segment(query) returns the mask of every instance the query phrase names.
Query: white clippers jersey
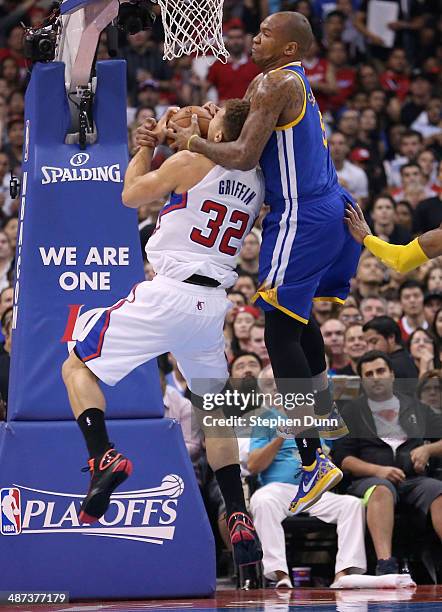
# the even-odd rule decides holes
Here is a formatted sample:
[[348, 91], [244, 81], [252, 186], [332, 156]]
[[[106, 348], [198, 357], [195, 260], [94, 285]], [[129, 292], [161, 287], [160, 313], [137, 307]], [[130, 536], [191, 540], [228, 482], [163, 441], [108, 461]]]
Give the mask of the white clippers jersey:
[[183, 194], [172, 193], [170, 198], [160, 212], [155, 230], [146, 246], [146, 254], [156, 273], [171, 278], [183, 281], [195, 273], [217, 280], [222, 287], [231, 287], [238, 276], [234, 271], [237, 258], [245, 237], [250, 232], [264, 199], [264, 181], [261, 171], [256, 169], [249, 171], [228, 170], [220, 166], [214, 166], [200, 182]]

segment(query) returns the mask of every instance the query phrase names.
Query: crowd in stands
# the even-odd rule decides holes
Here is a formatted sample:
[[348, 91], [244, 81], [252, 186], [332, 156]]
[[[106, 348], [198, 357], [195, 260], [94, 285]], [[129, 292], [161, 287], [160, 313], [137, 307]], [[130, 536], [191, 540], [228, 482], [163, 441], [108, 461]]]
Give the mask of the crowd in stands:
[[[398, 18], [389, 25], [394, 40], [389, 47], [370, 27], [370, 0], [225, 0], [223, 31], [230, 56], [226, 64], [186, 56], [171, 62], [162, 61], [162, 24], [159, 18], [152, 30], [120, 37], [121, 55], [127, 62], [128, 151], [135, 153], [135, 129], [149, 117], [158, 118], [170, 104], [182, 106], [242, 97], [258, 71], [250, 56], [251, 42], [262, 18], [279, 10], [297, 10], [310, 20], [316, 39], [302, 63], [322, 112], [331, 153], [340, 182], [358, 200], [374, 235], [395, 244], [406, 244], [415, 236], [442, 224], [442, 70], [441, 20], [437, 0], [388, 0], [397, 6]], [[329, 302], [314, 302], [313, 313], [323, 333], [329, 370], [337, 400], [347, 377], [361, 384], [366, 392], [343, 410], [351, 429], [359, 430], [355, 439], [336, 444], [331, 452], [350, 477], [345, 496], [329, 492], [309, 513], [337, 526], [338, 549], [334, 576], [367, 570], [363, 535], [365, 520], [374, 545], [379, 573], [397, 572], [392, 549], [394, 507], [398, 499], [414, 508], [417, 519], [431, 519], [432, 535], [442, 539], [442, 473], [437, 457], [442, 455], [436, 439], [442, 417], [442, 257], [405, 276], [386, 268], [378, 259], [364, 251], [345, 307]], [[9, 366], [13, 264], [17, 227], [18, 201], [11, 198], [9, 191], [10, 174], [20, 176], [24, 126], [24, 94], [31, 68], [23, 55], [23, 24], [39, 24], [50, 9], [50, 2], [31, 0], [3, 0], [0, 6], [0, 315], [4, 343], [0, 349], [0, 421], [4, 417]], [[252, 496], [250, 505], [264, 548], [264, 570], [267, 577], [288, 586], [289, 577], [282, 524], [298, 480], [294, 475], [300, 463], [292, 444], [270, 431], [253, 432], [251, 440], [241, 440], [243, 473], [258, 475], [261, 487]], [[225, 346], [233, 379], [273, 380], [265, 343], [262, 313], [251, 302], [256, 289], [262, 220], [267, 212], [266, 206], [238, 256], [238, 279], [228, 294], [233, 305], [225, 320]], [[185, 438], [213, 526], [218, 523], [220, 547], [229, 540], [223, 530], [223, 501], [204, 458], [204, 444], [191, 422], [188, 389], [172, 355], [160, 361], [167, 413], [184, 423]], [[143, 248], [151, 234], [163, 202], [158, 202], [155, 214], [139, 209], [140, 237]], [[164, 145], [157, 149], [153, 165], [157, 167], [173, 152]], [[109, 59], [104, 33], [97, 52], [97, 59]], [[382, 396], [368, 382], [371, 377], [383, 379]], [[372, 431], [359, 431], [362, 421], [354, 416], [364, 413]], [[151, 279], [155, 270], [145, 261], [146, 279]], [[415, 381], [411, 392], [404, 392], [403, 381]], [[367, 500], [367, 482], [376, 489]], [[401, 415], [413, 414], [406, 422]]]

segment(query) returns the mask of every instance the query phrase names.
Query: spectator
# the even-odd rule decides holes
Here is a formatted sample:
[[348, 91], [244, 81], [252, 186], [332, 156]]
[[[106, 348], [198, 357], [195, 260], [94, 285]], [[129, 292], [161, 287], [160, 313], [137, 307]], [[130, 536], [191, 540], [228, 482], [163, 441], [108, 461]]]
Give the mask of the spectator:
[[242, 292], [231, 289], [226, 293], [228, 298], [232, 303], [234, 307], [230, 308], [226, 315], [226, 319], [225, 319], [228, 324], [233, 324], [234, 319], [240, 307], [243, 307], [247, 305], [247, 300], [245, 296]]
[[409, 202], [413, 209], [416, 209], [419, 203], [423, 201], [436, 196], [435, 192], [424, 185], [424, 177], [420, 166], [416, 163], [411, 162], [403, 165], [400, 170], [401, 180], [402, 181], [401, 188], [393, 191], [393, 196], [396, 202], [403, 200], [405, 200]]
[[367, 343], [363, 331], [362, 324], [351, 324], [345, 331], [344, 338], [344, 351], [349, 359], [349, 364], [343, 368], [336, 369], [336, 375], [357, 376], [357, 364], [359, 359], [364, 355], [367, 350]]
[[14, 257], [16, 248], [17, 235], [18, 229], [18, 217], [14, 215], [8, 218], [3, 226], [3, 230], [7, 236], [9, 240], [11, 246], [12, 252], [12, 257]]
[[429, 370], [420, 379], [417, 389], [417, 396], [420, 401], [431, 408], [437, 414], [442, 415], [442, 374], [441, 370]]
[[246, 297], [247, 301], [249, 302], [256, 292], [257, 288], [257, 284], [253, 275], [247, 274], [242, 274], [236, 281], [233, 288], [238, 291], [242, 292]]
[[259, 316], [259, 311], [251, 306], [245, 306], [239, 308], [233, 322], [233, 335], [232, 348], [235, 355], [241, 351], [245, 351], [249, 350], [250, 332], [252, 326]]
[[135, 34], [127, 36], [128, 46], [122, 51], [127, 64], [128, 91], [134, 103], [138, 87], [141, 83], [149, 79], [156, 79], [159, 83], [159, 87], [168, 91], [170, 86], [169, 80], [171, 76], [171, 71], [169, 65], [163, 61], [162, 56], [156, 45], [152, 39], [152, 33], [148, 30], [142, 30]]
[[24, 139], [24, 122], [22, 117], [14, 117], [9, 120], [7, 128], [8, 144], [3, 147], [3, 152], [6, 153], [9, 159], [9, 166], [16, 175], [20, 174], [21, 162]]
[[19, 24], [10, 30], [7, 40], [7, 46], [0, 49], [0, 63], [7, 59], [12, 58], [20, 68], [27, 69], [27, 61], [23, 55], [23, 43], [24, 33], [23, 29]]
[[440, 99], [436, 98], [432, 98], [426, 105], [426, 110], [420, 114], [412, 124], [411, 128], [421, 133], [425, 140], [425, 145], [428, 146], [440, 144], [442, 132], [442, 121], [441, 117], [442, 109], [442, 103]]
[[401, 330], [402, 340], [407, 341], [414, 330], [420, 327], [427, 330], [428, 324], [425, 319], [423, 308], [424, 296], [423, 290], [421, 285], [418, 281], [412, 280], [405, 280], [399, 288], [399, 297], [404, 314], [400, 320], [399, 325]]
[[356, 274], [356, 282], [358, 297], [360, 298], [371, 297], [377, 293], [384, 281], [384, 269], [382, 263], [368, 252], [362, 254]]
[[370, 63], [364, 63], [359, 66], [358, 73], [358, 89], [368, 94], [380, 87], [379, 79], [377, 71], [375, 67]]
[[330, 110], [335, 113], [341, 110], [346, 103], [349, 97], [353, 95], [355, 89], [356, 79], [356, 70], [348, 65], [348, 55], [346, 47], [344, 43], [339, 40], [332, 42], [328, 48], [327, 57], [328, 64], [332, 66], [335, 75], [337, 90], [334, 95], [329, 96], [329, 100]]
[[[435, 194], [431, 197], [420, 201], [416, 208], [414, 216], [414, 232], [418, 234], [424, 233], [432, 229], [436, 229], [442, 222], [442, 189], [440, 189], [438, 194]], [[438, 165], [438, 180], [442, 185], [442, 161], [440, 161]], [[424, 188], [428, 189], [428, 186]]]
[[339, 119], [338, 124], [338, 132], [344, 135], [348, 148], [352, 149], [356, 142], [357, 136], [359, 129], [360, 112], [357, 110], [348, 109], [350, 110], [344, 110]]
[[401, 331], [397, 323], [390, 316], [377, 316], [372, 319], [363, 326], [364, 337], [369, 351], [376, 350], [388, 354], [394, 374], [397, 379], [415, 379], [418, 375], [418, 370], [408, 350], [404, 348], [401, 336]]
[[339, 313], [338, 318], [347, 328], [351, 325], [358, 324], [362, 324], [363, 319], [361, 314], [359, 310], [356, 306], [350, 304], [350, 305], [345, 304], [340, 310]]
[[257, 283], [258, 278], [259, 258], [259, 254], [261, 242], [260, 233], [256, 230], [252, 229], [250, 233], [245, 237], [243, 245], [239, 255], [239, 262], [236, 271], [239, 275], [246, 273], [252, 275]]
[[8, 275], [11, 265], [13, 259], [13, 255], [9, 239], [4, 230], [0, 230], [0, 291], [9, 286]]
[[408, 93], [410, 83], [408, 75], [408, 64], [405, 52], [403, 48], [398, 47], [391, 50], [387, 63], [387, 70], [380, 75], [380, 82], [384, 90], [396, 96], [402, 102], [404, 101]]
[[385, 316], [387, 313], [387, 304], [386, 300], [378, 296], [373, 295], [371, 296], [369, 295], [361, 301], [360, 308], [364, 324], [370, 322], [374, 317]]
[[329, 97], [337, 93], [337, 86], [335, 73], [333, 65], [326, 59], [320, 56], [320, 49], [316, 40], [313, 41], [308, 51], [304, 53], [304, 57], [302, 62], [306, 75], [309, 80], [310, 85], [320, 108], [322, 112], [326, 112], [329, 108]]
[[334, 307], [333, 303], [329, 302], [315, 301], [313, 303], [312, 314], [317, 322], [320, 326], [328, 320], [333, 317], [333, 313]]
[[331, 155], [337, 172], [339, 183], [352, 194], [354, 198], [361, 202], [361, 206], [363, 206], [368, 196], [368, 181], [367, 176], [362, 169], [348, 161], [347, 157], [349, 152], [349, 148], [344, 134], [338, 132], [334, 132], [329, 139], [329, 146]]
[[243, 98], [248, 87], [252, 80], [259, 74], [259, 70], [249, 56], [247, 50], [245, 33], [241, 27], [236, 26], [230, 28], [227, 33], [226, 46], [230, 54], [226, 64], [217, 60], [209, 70], [207, 77], [208, 83], [216, 88], [218, 96], [220, 102], [233, 98]]
[[375, 199], [371, 212], [372, 226], [373, 234], [392, 244], [403, 245], [408, 244], [411, 240], [411, 234], [401, 226], [395, 223], [395, 212], [396, 204], [392, 197], [387, 194], [384, 194]]
[[165, 410], [164, 417], [174, 419], [180, 423], [186, 447], [188, 451], [192, 463], [196, 463], [203, 452], [203, 442], [202, 433], [197, 423], [196, 419], [192, 419], [192, 403], [178, 392], [177, 389], [167, 383], [166, 374], [170, 373], [168, 368], [166, 371], [163, 367], [159, 367], [160, 381], [163, 397], [163, 401]]
[[413, 161], [423, 148], [423, 139], [420, 133], [412, 130], [401, 131], [399, 138], [399, 151], [394, 155], [393, 159], [384, 161], [384, 166], [389, 187], [393, 188], [401, 186], [402, 182], [401, 170], [404, 165]]
[[437, 163], [435, 154], [431, 148], [426, 148], [421, 151], [417, 156], [416, 160], [420, 167], [424, 178], [424, 185], [429, 188], [438, 193], [440, 190], [440, 188], [436, 181], [437, 181], [438, 169], [439, 164]]
[[380, 137], [377, 113], [371, 108], [366, 108], [361, 111], [358, 138], [354, 146], [367, 149], [369, 153], [369, 157], [375, 164], [381, 162], [381, 153], [384, 148]]
[[432, 334], [436, 341], [438, 345], [440, 351], [442, 351], [442, 308], [437, 311], [433, 321], [432, 330]]
[[410, 353], [419, 372], [419, 379], [427, 372], [441, 366], [436, 342], [429, 332], [418, 327], [410, 336], [408, 343]]
[[413, 229], [413, 210], [409, 202], [403, 200], [396, 203], [396, 223], [406, 230], [411, 233]]
[[270, 360], [266, 346], [265, 342], [264, 333], [265, 330], [263, 322], [257, 321], [252, 324], [252, 325], [249, 331], [249, 347], [250, 351], [258, 355], [261, 360], [262, 364], [264, 368], [270, 364]]
[[333, 371], [344, 368], [348, 363], [348, 359], [344, 351], [344, 337], [345, 327], [343, 323], [337, 319], [330, 319], [324, 323], [323, 323], [320, 329], [323, 337], [325, 346], [329, 348], [331, 353], [331, 362], [330, 366]]
[[393, 391], [394, 375], [388, 355], [379, 351], [371, 351], [362, 357], [358, 365], [358, 371], [366, 394], [344, 406], [342, 413], [350, 432], [348, 436], [335, 442], [333, 455], [335, 460], [352, 478], [348, 492], [365, 500], [367, 505], [367, 524], [374, 546], [377, 558], [376, 575], [398, 573], [398, 564], [392, 553], [392, 538], [394, 523], [394, 507], [398, 501], [413, 508], [415, 517], [425, 525], [428, 515], [438, 536], [442, 539], [442, 482], [426, 476], [427, 464], [430, 458], [442, 456], [442, 440], [434, 441], [442, 436], [442, 417], [433, 413], [431, 409], [406, 395], [395, 395]]
[[10, 194], [10, 182], [11, 178], [10, 169], [10, 163], [9, 158], [6, 153], [0, 151], [0, 207], [2, 212], [5, 217], [11, 214], [12, 204], [12, 200]]
[[431, 99], [432, 87], [429, 78], [420, 70], [418, 69], [413, 71], [410, 87], [411, 99], [403, 105], [401, 112], [401, 123], [405, 124], [408, 127], [426, 110], [427, 106]]
[[442, 266], [437, 264], [430, 268], [430, 269], [425, 276], [424, 281], [424, 285], [427, 292], [442, 292]]
[[9, 116], [24, 116], [24, 97], [23, 93], [19, 90], [13, 90], [10, 94], [7, 100], [8, 106], [8, 112]]
[[388, 299], [387, 306], [387, 316], [392, 318], [396, 323], [398, 323], [403, 314], [402, 307], [399, 300], [397, 299]]
[[430, 327], [433, 325], [434, 319], [436, 314], [442, 306], [442, 291], [438, 290], [433, 290], [426, 293], [424, 297], [424, 313], [425, 319]]
[[[296, 493], [299, 479], [296, 475], [300, 465], [300, 459], [293, 439], [286, 440], [277, 436], [274, 427], [254, 427], [247, 466], [251, 474], [258, 475], [261, 487], [252, 495], [250, 505], [256, 529], [263, 547], [263, 569], [265, 577], [277, 582], [276, 587], [292, 588], [286, 559], [284, 531], [282, 525], [283, 520], [290, 515], [288, 508], [291, 500]], [[328, 492], [313, 506], [306, 513], [328, 523], [337, 524], [338, 546], [335, 568], [335, 580], [349, 573], [364, 573], [366, 569], [364, 538], [364, 525], [365, 521], [363, 507], [359, 501], [353, 503], [350, 496], [343, 496]], [[281, 417], [281, 413], [274, 409], [262, 413], [263, 418]]]
[[[262, 363], [258, 355], [249, 351], [240, 351], [234, 358], [230, 365], [230, 381], [232, 386], [240, 391], [250, 391], [255, 388], [255, 384], [262, 369]], [[243, 383], [239, 383], [242, 379]]]
[[11, 351], [12, 329], [13, 308], [10, 306], [4, 310], [1, 316], [1, 330], [4, 341], [0, 346], [0, 413], [5, 410], [5, 416], [8, 400], [9, 376], [10, 368], [10, 355]]

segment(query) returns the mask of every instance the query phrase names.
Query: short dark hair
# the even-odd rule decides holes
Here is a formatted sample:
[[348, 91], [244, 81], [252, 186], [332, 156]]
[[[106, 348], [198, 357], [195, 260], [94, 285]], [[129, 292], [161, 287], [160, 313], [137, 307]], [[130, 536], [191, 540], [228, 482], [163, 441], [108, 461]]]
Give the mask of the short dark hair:
[[415, 130], [409, 129], [408, 129], [400, 136], [400, 140], [403, 140], [404, 138], [413, 137], [417, 137], [421, 143], [422, 141], [423, 143], [423, 137], [421, 133]]
[[263, 364], [261, 359], [256, 353], [249, 351], [240, 351], [236, 353], [229, 366], [229, 371], [231, 374], [234, 365], [238, 359], [244, 356], [250, 356], [256, 359], [259, 364], [259, 365], [262, 370]]
[[379, 199], [385, 199], [389, 200], [395, 210], [396, 206], [396, 202], [392, 196], [388, 193], [383, 192], [379, 194], [373, 199], [371, 210], [373, 210], [376, 203]]
[[247, 303], [247, 299], [243, 292], [239, 290], [231, 288], [226, 291], [227, 295], [237, 294], [241, 296], [243, 298], [245, 303]]
[[413, 279], [410, 279], [406, 280], [400, 285], [399, 290], [399, 301], [401, 298], [403, 290], [407, 289], [418, 288], [424, 293], [423, 287], [421, 283], [418, 281]]
[[326, 23], [330, 18], [335, 17], [337, 17], [341, 19], [341, 21], [345, 21], [346, 20], [346, 16], [345, 15], [342, 11], [337, 10], [333, 10], [329, 12], [328, 12], [325, 18]]
[[223, 134], [225, 142], [229, 142], [236, 141], [240, 136], [242, 129], [250, 111], [250, 102], [245, 100], [237, 99], [231, 99], [226, 102], [225, 109], [225, 114], [223, 120]]
[[358, 360], [357, 365], [357, 371], [358, 375], [362, 378], [362, 367], [365, 363], [369, 363], [374, 361], [379, 358], [384, 360], [390, 371], [393, 371], [393, 367], [392, 362], [388, 354], [382, 351], [377, 350], [373, 350], [366, 353]]
[[394, 335], [395, 342], [400, 345], [402, 342], [400, 329], [397, 323], [391, 317], [387, 316], [377, 316], [372, 319], [363, 325], [363, 331], [365, 332], [369, 330], [375, 331], [386, 339]]
[[403, 171], [409, 168], [418, 168], [419, 172], [422, 173], [422, 170], [418, 163], [414, 162], [408, 162], [410, 163], [406, 163], [400, 167], [400, 172], [401, 176], [403, 175]]

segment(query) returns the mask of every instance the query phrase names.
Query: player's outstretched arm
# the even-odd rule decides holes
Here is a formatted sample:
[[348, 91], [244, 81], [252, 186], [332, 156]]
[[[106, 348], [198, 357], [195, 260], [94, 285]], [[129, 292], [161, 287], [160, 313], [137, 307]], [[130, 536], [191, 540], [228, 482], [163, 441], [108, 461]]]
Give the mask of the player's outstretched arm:
[[384, 263], [400, 273], [405, 274], [420, 266], [430, 258], [435, 257], [442, 254], [442, 229], [434, 230], [425, 234], [406, 245], [394, 245], [380, 239], [372, 234], [364, 218], [362, 211], [356, 203], [354, 206], [348, 205], [347, 207], [345, 220], [350, 232], [355, 240], [364, 246]]
[[[155, 147], [163, 142], [165, 138], [167, 123], [172, 115], [178, 110], [178, 107], [170, 107], [163, 116], [158, 123], [153, 119], [149, 119], [141, 126], [137, 129], [136, 138], [139, 149], [135, 156], [130, 162], [125, 175], [123, 192], [122, 197], [123, 203], [127, 206], [133, 208], [148, 204], [168, 194], [167, 190], [163, 193], [159, 194], [160, 190], [157, 183], [157, 173], [151, 171], [151, 165]], [[168, 180], [164, 181], [164, 190], [169, 187], [172, 182], [171, 192], [176, 186], [176, 181], [173, 176], [169, 176]], [[166, 169], [168, 167], [165, 162]]]
[[301, 83], [281, 71], [275, 71], [264, 76], [251, 101], [251, 109], [238, 140], [227, 143], [215, 143], [207, 141], [199, 137], [192, 138], [189, 145], [189, 138], [195, 133], [192, 128], [175, 128], [175, 141], [177, 148], [181, 150], [188, 148], [193, 152], [200, 153], [217, 164], [227, 168], [246, 170], [250, 170], [256, 167], [266, 144], [275, 128], [282, 112], [289, 104], [293, 105], [301, 111], [304, 100], [304, 93]]
[[[183, 176], [191, 170], [190, 155], [188, 151], [183, 151], [174, 155], [165, 161], [158, 170], [152, 171], [136, 177], [126, 185], [126, 178], [122, 198], [124, 204], [131, 208], [137, 208], [165, 198], [172, 192], [176, 190]], [[148, 155], [148, 152], [144, 152], [142, 147], [137, 155]]]
[[426, 256], [430, 259], [437, 257], [442, 256], [442, 223], [439, 228], [429, 231], [425, 233], [418, 238], [419, 243]]

